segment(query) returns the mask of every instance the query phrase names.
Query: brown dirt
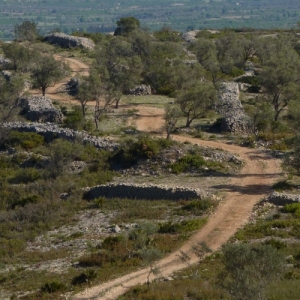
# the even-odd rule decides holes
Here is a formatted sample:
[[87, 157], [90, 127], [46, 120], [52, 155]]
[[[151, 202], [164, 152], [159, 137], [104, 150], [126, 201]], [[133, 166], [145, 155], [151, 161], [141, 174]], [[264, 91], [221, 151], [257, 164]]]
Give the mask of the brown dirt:
[[[192, 247], [200, 242], [204, 242], [214, 251], [218, 249], [232, 237], [237, 230], [246, 223], [250, 215], [253, 206], [271, 191], [271, 185], [280, 175], [279, 160], [272, 157], [265, 151], [250, 149], [215, 141], [206, 141], [184, 136], [179, 136], [175, 135], [173, 139], [180, 142], [188, 141], [192, 143], [214, 148], [221, 148], [240, 156], [245, 161], [241, 173], [232, 178], [229, 184], [221, 184], [215, 187], [221, 191], [226, 192], [226, 198], [220, 204], [205, 226], [198, 232], [191, 237], [181, 248], [158, 262], [157, 266], [160, 272], [159, 276], [167, 277], [176, 271], [180, 270], [188, 266], [179, 260], [179, 256], [182, 251], [190, 255], [191, 259], [190, 263], [198, 263], [198, 258], [192, 253]], [[147, 277], [149, 273], [149, 268], [145, 268], [110, 281], [88, 289], [74, 296], [73, 300], [95, 299], [108, 300], [115, 299], [119, 296], [127, 291], [130, 287], [147, 282]], [[163, 113], [162, 109], [141, 106], [139, 108], [139, 116], [136, 121], [136, 125], [139, 130], [160, 132], [163, 127]], [[157, 277], [151, 274], [151, 281]]]
[[[87, 76], [89, 75], [89, 66], [78, 60], [74, 58], [66, 58], [59, 55], [54, 55], [54, 59], [61, 60], [65, 62], [70, 66], [71, 70], [71, 75], [60, 82], [46, 89], [46, 94], [50, 99], [60, 101], [60, 102], [78, 105], [78, 101], [62, 92], [62, 91], [70, 79], [76, 75]], [[37, 95], [41, 95], [41, 90], [35, 89], [33, 90], [29, 90], [30, 94]]]
[[[280, 175], [279, 160], [272, 157], [265, 151], [250, 149], [215, 141], [206, 141], [190, 137], [174, 135], [172, 138], [177, 141], [182, 142], [188, 141], [192, 143], [214, 148], [221, 148], [240, 156], [244, 160], [244, 165], [240, 173], [231, 179], [229, 184], [220, 184], [213, 187], [226, 192], [226, 197], [220, 204], [205, 226], [200, 231], [196, 233], [178, 250], [157, 262], [157, 266], [160, 270], [160, 274], [155, 276], [151, 274], [151, 281], [157, 276], [166, 277], [177, 271], [187, 267], [187, 264], [181, 262], [178, 257], [182, 251], [190, 255], [191, 259], [190, 263], [197, 263], [198, 259], [192, 252], [192, 247], [200, 242], [204, 242], [214, 251], [220, 248], [242, 226], [246, 223], [250, 215], [253, 206], [271, 191], [271, 185]], [[138, 284], [146, 283], [149, 272], [149, 268], [144, 268], [139, 270], [102, 284], [90, 288], [74, 296], [73, 300], [95, 299], [108, 300], [115, 299], [132, 287]], [[158, 108], [145, 106], [134, 107], [140, 111], [134, 121], [138, 130], [150, 132], [162, 133], [164, 124], [163, 115], [163, 110]], [[57, 59], [63, 59], [68, 62], [73, 72], [77, 74], [88, 75], [88, 66], [74, 58], [63, 58], [60, 56], [56, 56]], [[60, 94], [57, 92], [70, 78], [66, 78], [64, 81], [46, 90], [52, 99], [69, 102], [74, 100], [66, 98], [66, 94]], [[201, 188], [201, 181], [199, 185]]]

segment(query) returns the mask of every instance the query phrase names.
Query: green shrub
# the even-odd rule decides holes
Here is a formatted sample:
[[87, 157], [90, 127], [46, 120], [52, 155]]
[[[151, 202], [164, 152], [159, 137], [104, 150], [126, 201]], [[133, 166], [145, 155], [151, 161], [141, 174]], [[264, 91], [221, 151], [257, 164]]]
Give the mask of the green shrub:
[[292, 213], [296, 215], [298, 217], [300, 217], [300, 203], [294, 203], [290, 204], [286, 204], [284, 207], [284, 211], [287, 213]]
[[36, 169], [34, 168], [27, 168], [25, 169], [20, 169], [13, 178], [10, 179], [9, 182], [15, 184], [19, 184], [23, 183], [26, 184], [32, 182], [34, 182], [42, 177], [41, 173]]
[[41, 288], [41, 292], [49, 294], [61, 291], [65, 291], [66, 290], [66, 286], [65, 284], [58, 281], [52, 281], [45, 283]]
[[233, 67], [230, 71], [230, 75], [234, 77], [237, 77], [243, 75], [245, 73], [244, 70], [236, 67]]
[[33, 203], [34, 203], [34, 204], [38, 202], [39, 198], [37, 195], [31, 195], [24, 197], [13, 203], [12, 204], [12, 209], [13, 209], [17, 206], [21, 206], [23, 207], [28, 204]]
[[20, 146], [26, 150], [30, 150], [39, 146], [43, 144], [44, 142], [44, 137], [36, 133], [30, 132], [24, 132], [12, 131], [7, 142], [7, 144], [14, 147], [16, 146]]
[[132, 165], [137, 163], [141, 159], [148, 159], [155, 156], [163, 149], [170, 147], [174, 143], [165, 139], [156, 139], [146, 135], [141, 137], [136, 141], [130, 140], [123, 144], [114, 156], [109, 160], [113, 163], [117, 163], [121, 164], [125, 167], [128, 167]]
[[206, 223], [208, 219], [204, 218], [206, 219], [198, 219], [186, 220], [179, 222], [181, 223], [165, 222], [167, 223], [160, 224], [159, 233], [174, 233], [172, 234], [179, 233], [185, 233], [201, 229]]
[[294, 185], [288, 182], [286, 181], [288, 180], [283, 180], [278, 182], [273, 185], [273, 189], [277, 191], [292, 190], [294, 187]]
[[278, 250], [283, 249], [287, 247], [287, 244], [286, 243], [276, 239], [272, 238], [268, 240], [263, 244], [270, 245]]
[[207, 165], [206, 161], [204, 159], [201, 155], [197, 154], [190, 154], [181, 158], [176, 162], [170, 165], [170, 167], [173, 173], [178, 174], [183, 172], [187, 172], [190, 168], [194, 168], [198, 169], [202, 167]]
[[69, 112], [66, 111], [66, 117], [64, 120], [64, 126], [69, 128], [77, 130], [82, 129], [83, 124], [84, 122], [84, 118], [82, 114], [82, 111], [80, 106], [73, 106], [73, 110]]
[[195, 200], [191, 201], [183, 206], [182, 209], [188, 211], [189, 211], [196, 215], [198, 214], [202, 214], [203, 212], [208, 210], [213, 207], [214, 204], [213, 203], [211, 199], [203, 199], [199, 200]]
[[92, 270], [87, 270], [87, 271], [80, 274], [76, 276], [72, 279], [72, 285], [80, 285], [85, 283], [89, 283], [88, 284], [97, 278], [97, 273], [96, 271], [91, 269]]

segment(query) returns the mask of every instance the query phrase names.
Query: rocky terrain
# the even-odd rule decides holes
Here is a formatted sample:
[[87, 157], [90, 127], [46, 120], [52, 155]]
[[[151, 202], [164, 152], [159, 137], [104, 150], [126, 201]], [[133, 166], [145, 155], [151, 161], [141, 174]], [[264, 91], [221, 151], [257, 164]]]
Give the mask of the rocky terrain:
[[71, 48], [76, 47], [89, 50], [93, 49], [95, 46], [94, 42], [90, 39], [88, 38], [72, 36], [62, 33], [56, 32], [58, 33], [53, 33], [45, 36], [45, 40], [52, 44], [59, 45], [60, 47], [67, 48]]

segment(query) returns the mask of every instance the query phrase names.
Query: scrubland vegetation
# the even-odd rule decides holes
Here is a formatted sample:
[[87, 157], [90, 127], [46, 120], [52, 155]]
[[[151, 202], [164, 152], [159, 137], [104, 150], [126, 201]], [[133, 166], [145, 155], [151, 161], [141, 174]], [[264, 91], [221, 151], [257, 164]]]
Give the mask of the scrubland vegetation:
[[[183, 173], [199, 176], [233, 176], [241, 166], [238, 162], [219, 161], [199, 147], [186, 144], [182, 146], [168, 139], [139, 134], [135, 128], [130, 128], [130, 134], [126, 133], [128, 119], [136, 114], [134, 108], [119, 116], [118, 111], [123, 103], [130, 103], [134, 107], [137, 97], [127, 95], [135, 85], [143, 83], [151, 86], [153, 95], [138, 98], [143, 104], [165, 107], [165, 103], [170, 102], [165, 114], [166, 128], [170, 134], [183, 133], [206, 139], [214, 138], [229, 139], [238, 144], [254, 147], [261, 146], [284, 158], [284, 170], [288, 175], [273, 187], [299, 194], [299, 122], [300, 102], [299, 77], [300, 65], [298, 37], [293, 32], [243, 31], [224, 30], [214, 33], [203, 31], [199, 32], [194, 43], [184, 43], [177, 32], [165, 27], [152, 34], [140, 29], [138, 22], [128, 29], [128, 20], [124, 18], [114, 36], [95, 33], [76, 33], [91, 38], [96, 42], [95, 50], [62, 49], [21, 34], [20, 40], [9, 44], [1, 43], [1, 52], [9, 61], [2, 68], [10, 71], [9, 79], [1, 75], [0, 84], [1, 125], [8, 121], [24, 119], [16, 102], [27, 80], [46, 94], [50, 86], [69, 75], [70, 71], [63, 62], [58, 62], [52, 57], [55, 53], [67, 58], [77, 58], [90, 65], [90, 75], [79, 78], [78, 91], [70, 95], [65, 91], [62, 96], [75, 101], [72, 105], [55, 100], [55, 105], [62, 108], [65, 115], [62, 127], [85, 130], [96, 136], [111, 135], [121, 146], [114, 152], [100, 150], [76, 140], [72, 142], [59, 139], [48, 141], [36, 133], [9, 131], [1, 126], [0, 181], [0, 297], [27, 299], [59, 299], [97, 282], [108, 280], [146, 265], [151, 265], [151, 272], [155, 271], [155, 260], [178, 248], [192, 233], [202, 227], [217, 204], [215, 200], [152, 201], [129, 199], [97, 199], [88, 202], [82, 198], [83, 188], [108, 182], [125, 171], [146, 162], [148, 167], [168, 151], [176, 154], [158, 177]], [[213, 254], [202, 244], [195, 249], [204, 261], [191, 267], [186, 256], [187, 268], [166, 282], [158, 281], [134, 288], [119, 299], [299, 299], [299, 267], [300, 247], [298, 242], [300, 209], [297, 203], [279, 207], [257, 206], [258, 216], [238, 232], [224, 248]], [[234, 80], [248, 84], [241, 94], [242, 103], [249, 117], [249, 131], [238, 135], [221, 134], [219, 126], [221, 116], [213, 111], [218, 99], [220, 82]], [[52, 239], [47, 232], [78, 223], [79, 215], [85, 211], [106, 215], [108, 224], [106, 234], [91, 235], [83, 230], [57, 236], [49, 244], [78, 243], [82, 240], [91, 240], [82, 251], [74, 254], [71, 247], [49, 247], [46, 251], [32, 250], [29, 246], [42, 236]], [[63, 271], [56, 272], [53, 265], [47, 270], [40, 267], [50, 261], [66, 260]], [[43, 73], [49, 74], [46, 81], [38, 80]], [[252, 73], [243, 77], [245, 71]]]

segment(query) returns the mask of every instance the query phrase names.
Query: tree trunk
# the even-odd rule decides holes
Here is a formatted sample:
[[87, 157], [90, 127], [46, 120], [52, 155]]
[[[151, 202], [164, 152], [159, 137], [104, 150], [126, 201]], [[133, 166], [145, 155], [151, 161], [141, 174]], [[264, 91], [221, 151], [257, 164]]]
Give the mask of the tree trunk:
[[82, 106], [82, 112], [84, 118], [85, 116], [85, 105], [84, 104], [80, 105]]
[[45, 96], [46, 87], [42, 87], [42, 95]]
[[184, 127], [190, 128], [191, 122], [192, 124], [193, 119], [191, 119], [187, 118], [186, 126]]
[[118, 109], [119, 105], [120, 99], [117, 99], [116, 102], [115, 108]]

